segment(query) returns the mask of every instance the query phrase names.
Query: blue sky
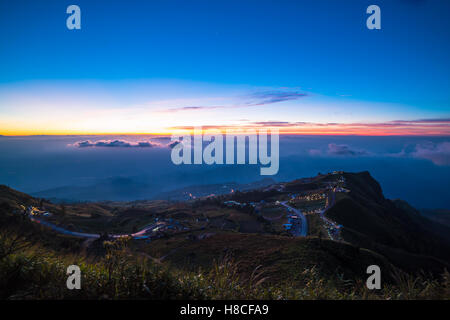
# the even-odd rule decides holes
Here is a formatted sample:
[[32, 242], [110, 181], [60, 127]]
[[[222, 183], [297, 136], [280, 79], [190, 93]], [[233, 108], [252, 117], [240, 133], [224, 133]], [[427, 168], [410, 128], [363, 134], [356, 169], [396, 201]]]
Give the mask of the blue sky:
[[[28, 133], [76, 132], [129, 132], [130, 127], [145, 127], [130, 120], [130, 125], [118, 124], [128, 110], [138, 118], [158, 121], [164, 125], [152, 129], [161, 132], [163, 128], [185, 125], [239, 125], [238, 118], [262, 121], [358, 122], [450, 118], [449, 76], [450, 2], [437, 0], [347, 1], [173, 1], [167, 0], [137, 1], [19, 1], [0, 3], [0, 112], [3, 116], [2, 126], [20, 132], [31, 123], [22, 115], [40, 115], [39, 121], [55, 130], [47, 132], [40, 126], [33, 127]], [[161, 119], [155, 111], [196, 106], [234, 106], [248, 103], [236, 102], [236, 98], [261, 92], [277, 92], [282, 90], [307, 93], [308, 99], [295, 99], [252, 110], [191, 110], [182, 115], [187, 121], [170, 121], [173, 117]], [[86, 114], [92, 109], [121, 111], [107, 122], [116, 124], [112, 127], [100, 124], [98, 131], [81, 119], [72, 127], [60, 124], [81, 117], [78, 111], [85, 111], [82, 119], [98, 120], [97, 114]], [[366, 9], [372, 3], [381, 7], [382, 30], [367, 30], [366, 25]], [[75, 3], [81, 8], [82, 30], [66, 29], [66, 7]]]

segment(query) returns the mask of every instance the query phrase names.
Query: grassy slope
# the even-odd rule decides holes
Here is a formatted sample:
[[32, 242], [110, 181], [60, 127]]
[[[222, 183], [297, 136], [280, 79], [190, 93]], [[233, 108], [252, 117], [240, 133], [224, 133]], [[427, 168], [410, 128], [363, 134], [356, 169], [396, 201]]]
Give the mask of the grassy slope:
[[145, 250], [151, 255], [157, 257], [165, 257], [163, 261], [167, 261], [177, 268], [195, 271], [199, 266], [205, 269], [210, 268], [215, 261], [220, 261], [226, 256], [231, 257], [239, 263], [239, 271], [245, 275], [250, 275], [256, 267], [261, 266], [271, 283], [288, 282], [292, 284], [301, 279], [300, 274], [304, 270], [315, 266], [323, 277], [331, 277], [341, 273], [345, 278], [364, 278], [366, 269], [369, 264], [379, 264], [384, 270], [388, 276], [393, 268], [386, 259], [370, 250], [360, 249], [350, 244], [312, 238], [294, 238], [278, 236], [231, 233], [219, 233], [203, 240], [188, 240], [182, 237], [174, 237], [170, 239], [160, 239], [153, 242]]

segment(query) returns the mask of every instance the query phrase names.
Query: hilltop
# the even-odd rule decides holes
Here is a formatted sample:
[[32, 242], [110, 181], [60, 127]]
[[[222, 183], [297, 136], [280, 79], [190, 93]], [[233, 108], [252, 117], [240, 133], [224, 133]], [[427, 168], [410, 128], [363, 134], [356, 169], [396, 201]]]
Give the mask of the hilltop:
[[430, 269], [437, 267], [437, 271], [450, 261], [450, 228], [436, 223], [426, 218], [404, 201], [397, 200], [393, 201], [385, 198], [377, 181], [372, 178], [368, 172], [363, 172], [358, 174], [348, 173], [344, 174], [347, 186], [352, 192], [337, 195], [334, 205], [327, 211], [326, 215], [340, 224], [345, 226], [342, 230], [342, 235], [344, 240], [356, 245], [374, 250], [381, 253], [387, 257], [395, 264], [409, 270], [417, 270], [417, 268]]

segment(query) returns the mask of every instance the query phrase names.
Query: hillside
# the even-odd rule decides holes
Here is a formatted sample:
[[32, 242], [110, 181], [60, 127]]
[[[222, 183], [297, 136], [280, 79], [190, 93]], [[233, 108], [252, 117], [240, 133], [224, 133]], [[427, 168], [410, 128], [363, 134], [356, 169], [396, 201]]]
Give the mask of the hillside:
[[279, 236], [231, 233], [222, 233], [213, 235], [203, 240], [187, 240], [183, 237], [156, 240], [151, 246], [147, 246], [144, 250], [152, 256], [162, 258], [166, 262], [178, 268], [194, 271], [200, 267], [207, 270], [212, 267], [215, 261], [219, 261], [225, 256], [237, 261], [240, 266], [239, 272], [246, 276], [250, 276], [257, 266], [263, 266], [264, 275], [269, 283], [289, 283], [293, 286], [299, 285], [299, 281], [304, 280], [299, 270], [306, 270], [315, 267], [320, 275], [326, 278], [331, 278], [337, 274], [341, 275], [346, 279], [363, 279], [368, 265], [377, 264], [385, 270], [387, 276], [385, 280], [389, 280], [390, 275], [393, 271], [393, 267], [384, 257], [369, 250], [361, 249], [350, 244], [315, 238], [292, 238]]
[[38, 203], [36, 199], [29, 195], [18, 191], [8, 187], [4, 185], [0, 185], [0, 204], [4, 204], [3, 205], [7, 204], [11, 206], [16, 207], [18, 208], [18, 204], [20, 203], [26, 205], [34, 205]]
[[[34, 256], [35, 250], [47, 252], [56, 264], [72, 257], [95, 264], [91, 268], [104, 268], [112, 257], [109, 247], [122, 248], [114, 254], [126, 255], [130, 270], [142, 263], [165, 269], [171, 281], [176, 281], [199, 273], [210, 274], [226, 268], [226, 277], [238, 277], [243, 284], [256, 276], [264, 279], [257, 291], [259, 296], [267, 289], [283, 291], [282, 296], [298, 297], [306, 293], [301, 289], [314, 283], [324, 285], [325, 296], [353, 294], [357, 296], [363, 294], [367, 265], [378, 264], [383, 271], [383, 281], [390, 289], [382, 294], [390, 295], [400, 288], [398, 282], [413, 278], [421, 279], [417, 286], [427, 285], [439, 289], [442, 273], [450, 268], [449, 228], [425, 217], [404, 201], [386, 199], [379, 184], [368, 172], [354, 173], [335, 172], [283, 183], [264, 185], [255, 189], [237, 191], [180, 202], [142, 200], [127, 202], [113, 201], [93, 203], [54, 204], [0, 185], [0, 246], [7, 246], [9, 238], [19, 236], [27, 245], [24, 253], [14, 253], [13, 258]], [[222, 298], [237, 298], [236, 293], [226, 292]], [[212, 289], [220, 287], [216, 276], [212, 280]], [[8, 265], [11, 261], [1, 260], [0, 271]], [[302, 230], [306, 230], [307, 237], [300, 236]], [[421, 278], [423, 271], [429, 278]], [[210, 294], [217, 297], [218, 291]]]
[[431, 266], [446, 266], [450, 260], [450, 242], [448, 236], [450, 232], [450, 228], [436, 223], [420, 215], [418, 211], [401, 201], [394, 201], [384, 198], [381, 188], [376, 180], [372, 178], [368, 172], [364, 172], [355, 174], [349, 173], [344, 174], [348, 188], [352, 191], [344, 195], [338, 195], [334, 205], [327, 211], [326, 215], [344, 226], [342, 233], [344, 240], [356, 245], [374, 250], [381, 253], [390, 258], [392, 262], [399, 263], [403, 267], [411, 270], [417, 267], [435, 269]]

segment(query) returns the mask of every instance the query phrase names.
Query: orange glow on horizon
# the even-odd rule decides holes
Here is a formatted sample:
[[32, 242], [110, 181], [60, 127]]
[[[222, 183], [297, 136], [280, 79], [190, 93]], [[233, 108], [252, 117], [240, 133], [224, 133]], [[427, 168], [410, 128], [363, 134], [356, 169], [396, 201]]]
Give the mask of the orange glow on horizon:
[[[299, 126], [278, 126], [248, 125], [240, 126], [236, 125], [226, 126], [202, 126], [201, 134], [223, 134], [230, 131], [236, 134], [248, 134], [247, 130], [257, 130], [255, 131], [277, 129], [280, 135], [345, 135], [368, 136], [450, 136], [450, 125], [446, 124], [426, 125], [387, 125], [382, 123], [380, 124], [310, 124]], [[170, 127], [162, 130], [151, 132], [108, 132], [92, 131], [70, 130], [4, 130], [0, 129], [0, 135], [7, 136], [28, 136], [47, 135], [52, 136], [75, 135], [81, 136], [85, 135], [102, 136], [135, 135], [169, 136], [173, 134], [183, 135], [190, 134], [194, 134], [194, 126], [183, 126], [181, 127]]]

